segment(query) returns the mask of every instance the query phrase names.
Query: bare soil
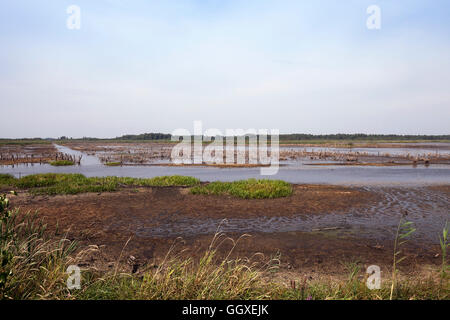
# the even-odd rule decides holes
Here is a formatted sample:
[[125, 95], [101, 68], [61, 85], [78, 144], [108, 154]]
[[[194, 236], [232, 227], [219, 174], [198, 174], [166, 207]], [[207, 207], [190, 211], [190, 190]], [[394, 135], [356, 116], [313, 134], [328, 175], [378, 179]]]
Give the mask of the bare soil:
[[[59, 236], [66, 234], [68, 238], [79, 241], [81, 246], [96, 245], [101, 249], [86, 260], [82, 265], [110, 271], [120, 259], [122, 270], [131, 271], [126, 263], [129, 256], [135, 257], [140, 269], [160, 263], [172, 246], [176, 244], [175, 252], [192, 257], [199, 257], [209, 245], [213, 237], [213, 233], [174, 237], [153, 237], [149, 235], [141, 235], [135, 230], [140, 221], [150, 221], [155, 225], [185, 220], [200, 221], [211, 218], [218, 219], [232, 218], [273, 217], [296, 215], [317, 215], [332, 212], [344, 215], [351, 209], [370, 205], [378, 200], [377, 195], [363, 189], [323, 185], [295, 185], [292, 197], [273, 199], [247, 200], [224, 196], [191, 195], [188, 188], [169, 187], [126, 189], [111, 193], [52, 196], [33, 196], [23, 193], [12, 199], [12, 205], [26, 211], [37, 211], [48, 225], [50, 231], [55, 232], [58, 225]], [[384, 242], [340, 234], [334, 230], [319, 230], [308, 232], [279, 232], [273, 233], [257, 232], [240, 239], [233, 252], [233, 256], [246, 257], [265, 260], [276, 257], [281, 261], [279, 277], [283, 280], [304, 276], [311, 278], [331, 277], [342, 278], [348, 275], [347, 266], [349, 262], [358, 262], [365, 266], [373, 264], [379, 265], [384, 273], [389, 273], [392, 260], [392, 241]], [[399, 269], [408, 274], [424, 274], [437, 268], [440, 262], [439, 246], [431, 245], [424, 247], [410, 245], [403, 250], [407, 258]], [[219, 255], [225, 255], [231, 248], [233, 242], [227, 241], [219, 247]], [[238, 239], [243, 234], [228, 234], [231, 238]], [[449, 192], [449, 187], [445, 186], [438, 190]], [[254, 253], [262, 253], [264, 257], [259, 256]]]

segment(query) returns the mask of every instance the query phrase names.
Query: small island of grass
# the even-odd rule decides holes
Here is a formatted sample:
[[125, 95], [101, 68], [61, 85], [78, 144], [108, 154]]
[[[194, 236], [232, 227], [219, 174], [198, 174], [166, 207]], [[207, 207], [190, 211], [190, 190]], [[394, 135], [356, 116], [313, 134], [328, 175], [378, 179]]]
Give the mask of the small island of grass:
[[105, 163], [104, 164], [104, 165], [109, 166], [120, 166], [123, 164], [120, 162], [107, 162]]
[[229, 195], [245, 199], [254, 199], [275, 198], [286, 197], [292, 195], [292, 185], [287, 182], [279, 180], [263, 180], [250, 179], [231, 182], [223, 182], [217, 181], [204, 185], [196, 186], [191, 189], [191, 194], [216, 195]]
[[68, 160], [57, 160], [49, 162], [50, 165], [55, 166], [70, 166], [76, 164], [72, 161]]

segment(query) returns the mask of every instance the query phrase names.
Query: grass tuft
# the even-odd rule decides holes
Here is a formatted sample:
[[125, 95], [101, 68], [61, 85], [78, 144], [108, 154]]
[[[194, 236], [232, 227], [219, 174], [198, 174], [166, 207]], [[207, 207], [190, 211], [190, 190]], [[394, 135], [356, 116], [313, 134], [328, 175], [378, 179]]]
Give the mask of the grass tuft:
[[[405, 300], [418, 299], [449, 299], [449, 283], [436, 281], [431, 278], [415, 280], [407, 279], [403, 280], [397, 279], [398, 283], [391, 297], [391, 284], [387, 280], [379, 290], [369, 290], [366, 285], [366, 278], [362, 277], [362, 270], [360, 264], [350, 264], [348, 268], [349, 275], [347, 280], [340, 281], [322, 280], [311, 281], [306, 278], [291, 282], [290, 287], [271, 280], [265, 275], [276, 273], [281, 262], [276, 258], [268, 261], [264, 259], [230, 258], [239, 240], [235, 241], [218, 232], [214, 236], [211, 244], [200, 259], [184, 258], [179, 254], [174, 254], [176, 242], [169, 251], [163, 261], [155, 268], [151, 264], [136, 274], [131, 274], [103, 271], [93, 269], [81, 270], [81, 289], [68, 290], [67, 285], [67, 267], [78, 263], [91, 253], [95, 254], [98, 248], [90, 247], [77, 251], [75, 242], [49, 234], [45, 226], [36, 214], [22, 213], [18, 210], [9, 210], [9, 200], [6, 195], [0, 195], [0, 290], [0, 299], [77, 299], [81, 300], [122, 299], [199, 299], [203, 300], [210, 299], [257, 300], [272, 299], [295, 300], [321, 300], [400, 299]], [[220, 246], [231, 240], [231, 249], [221, 259], [217, 253]]]
[[53, 161], [50, 161], [49, 164], [53, 166], [70, 166], [76, 164], [72, 161], [68, 160], [57, 160]]
[[[211, 244], [200, 259], [184, 258], [174, 253], [175, 243], [171, 248], [162, 263], [156, 269], [144, 270], [140, 276], [125, 275], [117, 276], [113, 274], [91, 283], [88, 288], [77, 297], [81, 299], [145, 299], [156, 300], [191, 299], [199, 300], [212, 299], [267, 299], [274, 285], [264, 283], [262, 277], [264, 272], [272, 268], [271, 264], [263, 262], [253, 262], [249, 259], [229, 259], [231, 254], [238, 242], [226, 237], [223, 233], [216, 233]], [[219, 258], [217, 254], [218, 247], [226, 242], [232, 242], [232, 247], [225, 258]]]
[[16, 180], [15, 177], [10, 174], [0, 174], [0, 186], [12, 186]]
[[52, 239], [46, 231], [46, 226], [37, 214], [27, 213], [9, 209], [9, 198], [5, 195], [0, 195], [0, 204], [0, 299], [44, 299], [59, 298], [69, 293], [66, 286], [66, 267], [74, 261], [69, 256], [76, 249], [76, 243], [67, 239]]
[[120, 166], [123, 164], [120, 162], [107, 162], [105, 163], [104, 164], [104, 165], [109, 166]]
[[25, 176], [19, 179], [14, 178], [13, 176], [7, 175], [0, 176], [0, 186], [13, 186], [20, 189], [27, 189], [30, 193], [40, 195], [74, 194], [90, 192], [108, 192], [117, 191], [119, 188], [128, 186], [137, 187], [150, 187], [185, 186], [194, 186], [201, 182], [197, 179], [192, 177], [178, 176], [166, 176], [151, 178], [139, 179], [141, 178], [119, 177], [112, 176], [106, 177], [86, 177], [81, 174], [64, 174], [49, 173], [45, 174], [37, 174]]
[[191, 194], [218, 195], [229, 195], [241, 198], [248, 199], [278, 198], [290, 196], [293, 192], [292, 185], [286, 182], [279, 180], [263, 180], [249, 179], [247, 180], [243, 180], [231, 182], [213, 182], [206, 185], [198, 186], [191, 189]]

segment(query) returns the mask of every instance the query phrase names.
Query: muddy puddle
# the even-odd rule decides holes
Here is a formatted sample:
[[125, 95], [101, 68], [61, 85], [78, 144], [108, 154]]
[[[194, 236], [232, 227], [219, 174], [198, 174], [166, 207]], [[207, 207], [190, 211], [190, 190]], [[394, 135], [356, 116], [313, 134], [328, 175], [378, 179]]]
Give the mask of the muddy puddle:
[[142, 215], [114, 222], [108, 226], [107, 232], [125, 228], [130, 232], [141, 238], [165, 238], [198, 236], [204, 234], [213, 234], [219, 230], [228, 233], [273, 233], [296, 232], [309, 232], [327, 234], [343, 238], [348, 237], [368, 238], [382, 241], [393, 239], [400, 218], [403, 213], [407, 213], [406, 219], [413, 222], [417, 230], [410, 239], [417, 244], [434, 244], [439, 243], [438, 238], [450, 215], [450, 199], [445, 192], [422, 187], [409, 188], [365, 187], [361, 189], [376, 195], [377, 201], [367, 201], [367, 206], [352, 208], [345, 213], [329, 211], [316, 214], [306, 214], [302, 213], [286, 216], [281, 210], [278, 216], [266, 217], [263, 212], [258, 217], [244, 218], [247, 212], [236, 212], [237, 218], [213, 218], [209, 217], [195, 218], [187, 218], [181, 211], [168, 212], [170, 211], [161, 212], [156, 219], [152, 216], [146, 217]]

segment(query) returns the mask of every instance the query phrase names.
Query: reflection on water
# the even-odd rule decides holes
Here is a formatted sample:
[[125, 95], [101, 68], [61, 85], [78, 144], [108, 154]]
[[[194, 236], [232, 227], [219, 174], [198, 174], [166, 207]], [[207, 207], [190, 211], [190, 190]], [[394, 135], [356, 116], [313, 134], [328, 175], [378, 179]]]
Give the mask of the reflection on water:
[[100, 166], [101, 164], [100, 160], [95, 156], [88, 155], [79, 151], [71, 149], [67, 147], [55, 144], [55, 146], [58, 151], [59, 152], [72, 155], [76, 157], [77, 158], [81, 156], [82, 156], [81, 163], [81, 165], [86, 166]]
[[81, 165], [56, 167], [47, 164], [39, 165], [26, 165], [4, 166], [0, 167], [0, 173], [10, 173], [17, 177], [39, 173], [79, 173], [89, 176], [125, 176], [147, 178], [166, 175], [183, 175], [196, 177], [203, 181], [229, 181], [252, 178], [280, 179], [293, 183], [308, 183], [354, 185], [366, 186], [371, 185], [412, 185], [445, 184], [450, 183], [450, 167], [446, 165], [431, 165], [427, 168], [423, 166], [411, 167], [407, 166], [389, 167], [362, 167], [354, 166], [350, 167], [340, 166], [304, 166], [301, 161], [287, 162], [285, 166], [281, 166], [278, 173], [272, 176], [260, 176], [260, 168], [226, 168], [204, 167], [175, 167], [153, 166], [134, 166], [112, 167], [103, 165], [96, 156], [91, 156], [63, 146], [56, 145], [57, 151], [77, 156], [83, 155]]
[[286, 147], [280, 146], [280, 150], [286, 150], [291, 151], [300, 150], [304, 150], [307, 152], [324, 152], [349, 153], [356, 153], [357, 152], [375, 156], [381, 156], [387, 154], [399, 156], [405, 155], [418, 156], [425, 156], [430, 154], [437, 155], [446, 156], [450, 156], [450, 143], [441, 143], [439, 144], [435, 144], [434, 148], [432, 144], [427, 144], [426, 146], [414, 148], [382, 148], [366, 147], [362, 148], [358, 147], [349, 148], [331, 147], [310, 147], [294, 146]]
[[[410, 240], [419, 243], [438, 243], [438, 237], [449, 218], [450, 201], [447, 195], [441, 192], [422, 187], [408, 188], [364, 187], [366, 190], [380, 195], [380, 201], [365, 208], [358, 208], [345, 213], [327, 212], [320, 214], [306, 215], [301, 212], [297, 215], [291, 216], [283, 216], [281, 212], [279, 217], [231, 218], [226, 220], [207, 218], [198, 219], [186, 218], [173, 212], [160, 219], [137, 217], [126, 221], [127, 228], [140, 237], [164, 238], [181, 236], [186, 237], [202, 234], [215, 234], [219, 225], [222, 232], [250, 233], [259, 232], [263, 233], [286, 232], [308, 232], [329, 228], [335, 235], [366, 237], [379, 240], [392, 240], [398, 223], [402, 213], [407, 212], [407, 219], [413, 222], [417, 229]], [[120, 226], [123, 221], [111, 224], [108, 228], [112, 230]]]
[[[149, 177], [178, 174], [197, 177], [203, 181], [230, 181], [251, 178], [281, 179], [293, 183], [309, 183], [355, 185], [380, 195], [380, 201], [366, 208], [358, 208], [345, 213], [326, 212], [322, 214], [306, 215], [301, 212], [297, 215], [286, 217], [280, 213], [280, 217], [233, 218], [223, 222], [217, 219], [206, 218], [202, 219], [188, 219], [173, 213], [165, 219], [156, 221], [137, 218], [128, 226], [136, 235], [142, 237], [161, 237], [186, 236], [215, 233], [220, 223], [223, 231], [243, 233], [260, 232], [293, 232], [302, 231], [309, 232], [315, 229], [332, 228], [334, 233], [344, 236], [358, 235], [383, 240], [391, 240], [402, 212], [407, 211], [409, 220], [415, 223], [417, 230], [412, 237], [418, 242], [438, 243], [438, 236], [449, 217], [450, 200], [446, 194], [422, 186], [430, 184], [450, 184], [450, 167], [445, 165], [432, 165], [428, 167], [379, 167], [305, 166], [300, 162], [293, 162], [281, 167], [277, 175], [261, 177], [259, 168], [236, 168], [190, 167], [135, 166], [109, 167], [104, 165], [94, 156], [90, 156], [63, 146], [56, 146], [58, 151], [77, 156], [83, 155], [81, 166], [55, 167], [45, 164], [6, 166], [0, 167], [0, 173], [11, 173], [18, 177], [29, 174], [40, 173], [79, 173], [89, 176], [112, 176]], [[414, 187], [404, 188], [407, 184]], [[113, 224], [109, 228], [118, 227]]]

